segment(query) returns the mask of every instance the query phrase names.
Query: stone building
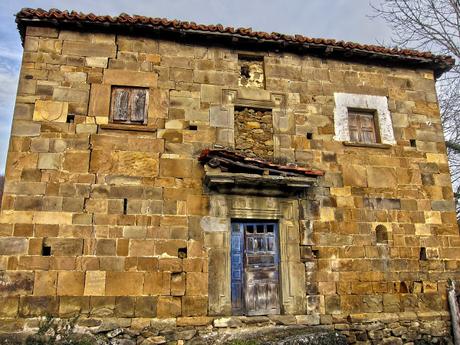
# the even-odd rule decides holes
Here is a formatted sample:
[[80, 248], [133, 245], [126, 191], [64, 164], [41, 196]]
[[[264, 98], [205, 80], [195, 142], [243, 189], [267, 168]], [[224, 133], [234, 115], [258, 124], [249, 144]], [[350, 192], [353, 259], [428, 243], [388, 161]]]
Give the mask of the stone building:
[[450, 57], [343, 42], [151, 18], [123, 15], [114, 18], [76, 13], [23, 9], [16, 16], [24, 49], [6, 170], [6, 178], [0, 222], [0, 332], [20, 332], [37, 326], [37, 316], [67, 317], [78, 314], [80, 327], [95, 328], [110, 324], [137, 330], [150, 325], [178, 330], [164, 336], [172, 344], [197, 337], [199, 333], [180, 333], [180, 329], [200, 330], [199, 335], [220, 328], [283, 324], [319, 325], [344, 331], [350, 341], [377, 342], [384, 337], [402, 337], [396, 343], [421, 337], [448, 337], [450, 324], [446, 296], [446, 280], [460, 278], [460, 243], [434, 81], [455, 63]]

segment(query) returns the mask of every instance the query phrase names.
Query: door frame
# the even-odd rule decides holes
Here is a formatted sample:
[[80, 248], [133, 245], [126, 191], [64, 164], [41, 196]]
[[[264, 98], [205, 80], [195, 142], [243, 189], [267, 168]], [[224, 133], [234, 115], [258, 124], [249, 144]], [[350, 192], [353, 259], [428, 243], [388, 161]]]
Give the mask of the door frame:
[[[245, 281], [246, 283], [245, 270], [246, 266], [245, 263], [246, 233], [243, 224], [272, 224], [274, 227], [274, 232], [276, 253], [275, 264], [277, 268], [278, 282], [278, 302], [279, 314], [281, 314], [283, 309], [282, 288], [281, 259], [280, 231], [279, 222], [277, 219], [244, 219], [232, 218], [230, 222], [230, 284], [232, 315], [245, 315], [250, 316], [251, 314], [247, 311], [245, 303], [246, 300], [245, 295]], [[234, 246], [236, 243], [233, 236], [234, 231], [233, 230], [235, 225], [240, 228], [239, 234], [240, 240], [238, 244], [241, 250], [239, 262], [242, 266], [240, 272], [241, 273], [240, 282], [242, 291], [241, 302], [242, 303], [241, 308], [234, 308], [234, 272], [233, 267], [235, 258], [234, 253]]]

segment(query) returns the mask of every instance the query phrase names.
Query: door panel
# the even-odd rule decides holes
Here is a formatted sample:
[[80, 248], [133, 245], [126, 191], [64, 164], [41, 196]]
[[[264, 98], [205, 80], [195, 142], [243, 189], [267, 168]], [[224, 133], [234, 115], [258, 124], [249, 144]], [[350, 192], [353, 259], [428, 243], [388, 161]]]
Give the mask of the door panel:
[[276, 223], [232, 223], [232, 306], [234, 314], [257, 315], [280, 314], [279, 265], [279, 250]]
[[232, 310], [234, 315], [241, 315], [244, 313], [244, 309], [243, 282], [243, 228], [241, 224], [232, 223], [231, 244], [231, 290]]

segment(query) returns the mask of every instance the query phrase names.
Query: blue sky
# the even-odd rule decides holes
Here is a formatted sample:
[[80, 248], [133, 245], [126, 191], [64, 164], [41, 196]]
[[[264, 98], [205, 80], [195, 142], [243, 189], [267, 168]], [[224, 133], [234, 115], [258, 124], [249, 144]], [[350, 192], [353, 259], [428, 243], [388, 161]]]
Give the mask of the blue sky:
[[4, 0], [0, 4], [0, 173], [4, 171], [19, 70], [22, 56], [22, 48], [13, 15], [23, 7], [42, 8], [47, 9], [54, 8], [113, 15], [124, 13], [158, 17], [173, 18], [207, 24], [220, 24], [237, 27], [251, 27], [255, 30], [293, 34], [301, 34], [312, 37], [320, 37], [340, 39], [372, 44], [389, 42], [390, 30], [381, 20], [369, 17], [373, 12], [368, 2], [376, 4], [381, 0], [230, 0], [108, 0], [96, 2], [92, 0], [71, 1], [67, 0], [54, 1], [46, 0], [29, 1], [21, 0], [12, 1]]

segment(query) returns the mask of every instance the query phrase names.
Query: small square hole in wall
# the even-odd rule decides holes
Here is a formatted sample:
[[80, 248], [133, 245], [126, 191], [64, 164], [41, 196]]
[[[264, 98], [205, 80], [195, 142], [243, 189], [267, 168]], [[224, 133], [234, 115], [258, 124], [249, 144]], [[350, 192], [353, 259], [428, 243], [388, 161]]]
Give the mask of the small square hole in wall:
[[187, 258], [187, 248], [185, 247], [183, 248], [179, 248], [178, 251], [178, 257], [182, 259]]
[[129, 201], [125, 198], [124, 200], [123, 198], [123, 214], [127, 214], [128, 202]]
[[238, 55], [238, 65], [240, 73], [239, 82], [239, 86], [248, 87], [265, 88], [265, 82], [263, 56], [251, 55]]
[[197, 131], [196, 130], [198, 129], [197, 125], [189, 125], [189, 130]]
[[75, 115], [73, 114], [69, 114], [68, 113], [66, 122], [69, 123], [74, 123], [75, 121]]
[[426, 249], [425, 247], [421, 247], [420, 249], [420, 253], [419, 258], [421, 261], [424, 261], [428, 260], [427, 255]]
[[42, 256], [51, 256], [51, 246], [44, 244], [42, 246]]
[[306, 137], [308, 140], [312, 140], [313, 138], [313, 133], [308, 132], [306, 135]]
[[414, 139], [410, 139], [410, 146], [412, 147], [416, 147], [417, 145], [416, 144], [416, 140]]

